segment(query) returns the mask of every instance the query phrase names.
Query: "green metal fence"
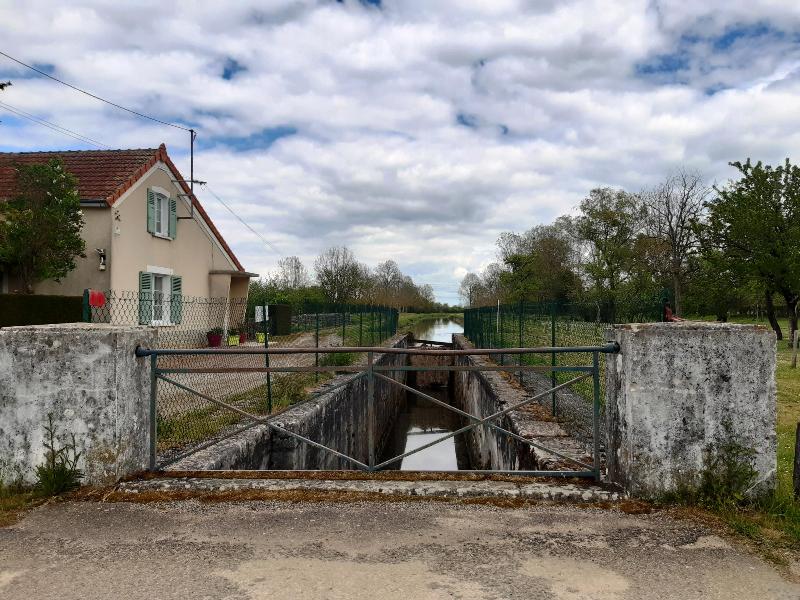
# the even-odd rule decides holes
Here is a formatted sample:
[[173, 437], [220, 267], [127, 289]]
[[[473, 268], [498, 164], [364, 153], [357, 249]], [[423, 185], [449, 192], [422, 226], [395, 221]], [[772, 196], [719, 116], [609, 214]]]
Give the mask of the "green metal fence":
[[[661, 321], [663, 314], [663, 300], [659, 299], [614, 306], [600, 303], [558, 303], [524, 302], [467, 309], [464, 314], [464, 334], [478, 348], [571, 347], [601, 345], [604, 341], [604, 333], [615, 322], [648, 322]], [[589, 382], [581, 382], [569, 389], [550, 394], [539, 401], [550, 410], [552, 417], [560, 422], [576, 438], [588, 441], [592, 438], [592, 410], [593, 390]], [[544, 354], [518, 354], [511, 356], [500, 354], [496, 359], [499, 364], [566, 366], [585, 364], [591, 357], [579, 353], [563, 354], [553, 352]], [[519, 372], [516, 377], [519, 383], [531, 393], [538, 393], [564, 382], [567, 375], [553, 372], [547, 377], [539, 374]], [[600, 363], [601, 398], [604, 398], [604, 362]]]

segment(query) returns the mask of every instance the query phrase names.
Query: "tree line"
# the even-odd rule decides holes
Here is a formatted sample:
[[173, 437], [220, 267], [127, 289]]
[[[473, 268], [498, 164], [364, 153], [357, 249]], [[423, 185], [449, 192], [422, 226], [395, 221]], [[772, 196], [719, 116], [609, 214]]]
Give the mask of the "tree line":
[[748, 161], [730, 163], [738, 175], [723, 185], [707, 185], [701, 173], [680, 168], [654, 186], [635, 193], [607, 187], [593, 189], [579, 204], [576, 216], [561, 216], [551, 223], [538, 225], [522, 233], [503, 232], [497, 241], [497, 260], [479, 273], [468, 273], [461, 282], [460, 293], [467, 306], [482, 306], [523, 300], [550, 302], [600, 302], [615, 305], [650, 302], [665, 295], [671, 299], [673, 312], [683, 315], [712, 315], [724, 322], [731, 313], [763, 311], [780, 340], [784, 338], [775, 309], [782, 304], [789, 319], [791, 334], [797, 329], [797, 305], [800, 298], [800, 169], [788, 160], [778, 167]]
[[427, 284], [417, 285], [411, 277], [403, 273], [395, 261], [389, 260], [380, 263], [373, 269], [357, 260], [353, 252], [345, 246], [328, 248], [314, 260], [313, 276], [297, 256], [290, 256], [279, 260], [276, 270], [265, 277], [251, 283], [249, 295], [252, 303], [283, 303], [292, 305], [298, 310], [308, 303], [361, 304], [381, 305], [396, 308], [402, 312], [448, 312], [454, 309], [448, 305], [436, 302], [433, 287]]

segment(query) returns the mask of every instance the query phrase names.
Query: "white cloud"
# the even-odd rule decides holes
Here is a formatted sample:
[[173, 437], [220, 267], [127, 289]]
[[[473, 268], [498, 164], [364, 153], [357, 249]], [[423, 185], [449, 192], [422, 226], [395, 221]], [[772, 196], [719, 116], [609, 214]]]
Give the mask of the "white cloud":
[[[17, 1], [0, 6], [3, 51], [38, 65], [55, 66], [55, 75], [138, 110], [196, 126], [200, 133], [195, 172], [285, 254], [299, 254], [309, 265], [324, 246], [347, 243], [369, 265], [391, 257], [420, 281], [434, 284], [441, 300], [456, 302], [459, 278], [495, 259], [494, 241], [502, 230], [523, 230], [571, 210], [593, 185], [611, 185], [637, 189], [653, 183], [680, 163], [703, 170], [710, 180], [724, 180], [732, 173], [726, 162], [751, 156], [773, 162], [795, 153], [799, 140], [800, 50], [795, 33], [800, 25], [800, 9], [794, 1], [731, 2], [477, 1], [385, 0], [381, 9], [350, 0], [344, 4], [322, 1], [127, 3]], [[164, 141], [182, 169], [187, 166], [185, 132], [137, 119], [37, 76], [0, 57], [0, 76], [15, 81], [0, 100], [116, 147], [150, 147]], [[248, 269], [266, 272], [279, 258], [205, 193], [202, 201]], [[0, 149], [74, 148], [74, 141], [32, 124], [19, 123], [0, 109]], [[268, 144], [269, 129], [292, 127], [297, 133]], [[241, 68], [230, 80], [221, 76], [232, 60]]]

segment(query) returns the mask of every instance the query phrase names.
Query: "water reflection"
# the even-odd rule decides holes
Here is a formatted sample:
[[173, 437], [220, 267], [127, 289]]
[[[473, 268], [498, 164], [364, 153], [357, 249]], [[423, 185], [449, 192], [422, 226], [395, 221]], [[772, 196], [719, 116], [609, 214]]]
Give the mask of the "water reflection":
[[[384, 460], [413, 450], [444, 436], [462, 426], [459, 415], [418, 396], [408, 393], [405, 410], [397, 417]], [[469, 460], [462, 433], [402, 459], [401, 463], [392, 465], [392, 469], [409, 470], [456, 470], [469, 468]], [[438, 399], [449, 403], [448, 388], [426, 388], [421, 391]]]
[[434, 319], [426, 319], [418, 322], [410, 328], [416, 339], [441, 342], [452, 342], [452, 333], [463, 333], [463, 326], [461, 322], [457, 321], [453, 318], [438, 318]]

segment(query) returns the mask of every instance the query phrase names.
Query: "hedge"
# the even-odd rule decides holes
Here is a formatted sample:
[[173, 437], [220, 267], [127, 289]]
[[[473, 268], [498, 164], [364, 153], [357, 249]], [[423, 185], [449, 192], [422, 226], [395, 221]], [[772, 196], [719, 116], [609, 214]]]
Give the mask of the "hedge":
[[78, 322], [82, 321], [82, 296], [42, 295], [10, 294], [0, 294], [0, 327], [60, 323]]

